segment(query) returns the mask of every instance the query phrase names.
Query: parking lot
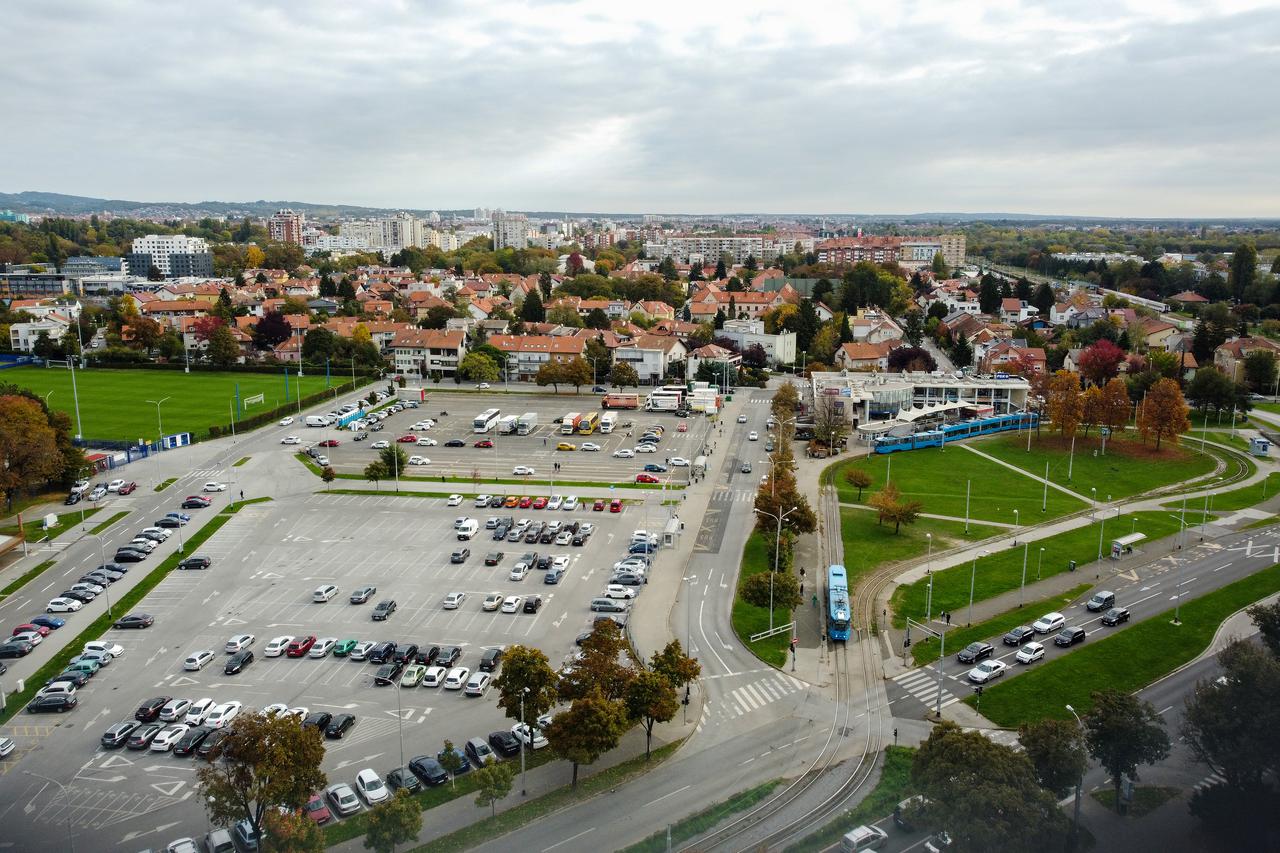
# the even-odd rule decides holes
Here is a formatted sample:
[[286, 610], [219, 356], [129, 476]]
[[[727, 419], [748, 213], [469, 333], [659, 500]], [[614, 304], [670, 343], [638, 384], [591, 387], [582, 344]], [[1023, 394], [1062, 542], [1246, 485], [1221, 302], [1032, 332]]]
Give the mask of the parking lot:
[[[558, 397], [551, 395], [429, 395], [422, 405], [389, 416], [365, 440], [355, 441], [351, 431], [331, 428], [309, 428], [299, 423], [291, 431], [307, 447], [327, 438], [339, 440], [339, 446], [320, 449], [339, 473], [360, 473], [379, 453], [371, 446], [382, 439], [392, 443], [409, 433], [438, 442], [432, 446], [400, 445], [408, 456], [425, 456], [430, 463], [408, 467], [405, 473], [411, 476], [510, 478], [515, 465], [534, 467], [533, 479], [602, 482], [633, 482], [648, 463], [668, 466], [673, 485], [687, 483], [691, 468], [670, 467], [666, 462], [677, 456], [692, 462], [701, 453], [710, 433], [711, 422], [700, 414], [680, 419], [670, 412], [617, 411], [618, 425], [610, 434], [562, 435], [555, 420], [570, 412], [600, 412], [598, 396]], [[539, 424], [530, 435], [501, 435], [496, 428], [484, 435], [473, 432], [475, 416], [492, 407], [500, 410], [503, 416], [536, 412]], [[645, 426], [660, 424], [666, 429], [655, 454], [640, 453], [631, 459], [613, 458], [613, 452], [623, 448], [634, 448]], [[429, 429], [411, 430], [412, 424], [429, 418], [437, 422]], [[493, 442], [493, 448], [476, 448], [474, 443], [485, 438]], [[446, 447], [451, 438], [465, 442], [465, 447]], [[585, 442], [600, 446], [598, 451], [582, 451]], [[557, 450], [562, 441], [574, 445], [576, 450]]]
[[[79, 690], [80, 706], [66, 716], [24, 716], [16, 721], [31, 729], [23, 751], [39, 753], [37, 766], [61, 775], [76, 767], [71, 781], [58, 790], [29, 779], [21, 789], [31, 808], [20, 817], [34, 825], [70, 824], [79, 833], [101, 830], [163, 808], [165, 834], [203, 831], [208, 822], [193, 795], [196, 760], [162, 753], [102, 750], [98, 738], [111, 724], [130, 719], [141, 702], [155, 696], [242, 702], [248, 711], [276, 703], [318, 711], [355, 713], [358, 722], [343, 740], [328, 741], [323, 767], [331, 782], [352, 781], [359, 770], [370, 766], [382, 775], [400, 764], [401, 735], [405, 759], [438, 752], [445, 737], [459, 743], [512, 725], [496, 706], [496, 690], [480, 699], [435, 687], [375, 687], [376, 665], [347, 658], [265, 657], [262, 652], [271, 639], [288, 635], [461, 647], [460, 665], [475, 671], [484, 649], [520, 643], [540, 647], [558, 667], [575, 651], [574, 639], [591, 625], [590, 599], [600, 595], [645, 513], [637, 507], [613, 513], [480, 509], [470, 504], [449, 508], [443, 499], [313, 494], [293, 501], [246, 506], [198, 551], [213, 560], [210, 570], [171, 573], [136, 609], [154, 615], [155, 626], [144, 630], [112, 630], [104, 637], [127, 651]], [[596, 532], [580, 547], [493, 541], [483, 524], [490, 515], [594, 523]], [[558, 585], [545, 585], [540, 570], [517, 582], [508, 578], [513, 563], [526, 551], [568, 555], [568, 568]], [[255, 661], [237, 675], [223, 674], [224, 645], [232, 635], [254, 634]], [[544, 597], [537, 613], [483, 611], [482, 600], [489, 593]], [[457, 542], [453, 521], [463, 514], [477, 519], [482, 528], [471, 542]], [[216, 658], [200, 672], [183, 671], [186, 655], [204, 649], [214, 650]], [[397, 601], [397, 611], [385, 622], [371, 621], [374, 605], [388, 597]], [[349, 593], [363, 584], [378, 587], [366, 604], [348, 604]], [[312, 592], [328, 582], [339, 587], [338, 595], [326, 603], [313, 603]], [[458, 610], [444, 610], [441, 602], [450, 591], [467, 593]], [[471, 557], [459, 565], [449, 561], [457, 546], [469, 546]], [[484, 566], [485, 554], [496, 549], [505, 553], [497, 566]]]

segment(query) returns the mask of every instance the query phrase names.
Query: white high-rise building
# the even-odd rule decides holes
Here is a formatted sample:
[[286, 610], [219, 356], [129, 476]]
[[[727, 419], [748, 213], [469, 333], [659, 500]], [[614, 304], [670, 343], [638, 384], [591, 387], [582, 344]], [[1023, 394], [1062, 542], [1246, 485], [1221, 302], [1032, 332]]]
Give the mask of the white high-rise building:
[[[212, 274], [212, 263], [209, 245], [203, 238], [180, 235], [147, 235], [133, 239], [130, 254], [130, 269], [142, 269], [141, 274], [146, 275], [147, 265], [154, 265], [164, 276]], [[143, 259], [145, 255], [146, 265], [133, 259]], [[172, 261], [175, 257], [182, 259], [177, 265]]]
[[528, 218], [522, 214], [511, 214], [495, 211], [493, 218], [493, 241], [495, 251], [504, 248], [510, 248], [523, 249], [528, 247], [529, 229]]

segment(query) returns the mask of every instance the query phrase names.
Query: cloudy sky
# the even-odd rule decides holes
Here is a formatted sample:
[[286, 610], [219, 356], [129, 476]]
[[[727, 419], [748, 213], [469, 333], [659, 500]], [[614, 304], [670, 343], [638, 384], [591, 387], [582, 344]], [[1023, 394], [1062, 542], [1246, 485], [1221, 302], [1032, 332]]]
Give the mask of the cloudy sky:
[[6, 5], [0, 36], [0, 107], [5, 118], [0, 191], [42, 190], [103, 197], [174, 201], [278, 199], [422, 208], [497, 206], [513, 209], [650, 212], [843, 212], [998, 211], [1128, 216], [1280, 216], [1280, 129], [1280, 3], [1249, 0], [1046, 0], [964, 0], [956, 3], [655, 0], [646, 3], [363, 0], [164, 2], [29, 0]]

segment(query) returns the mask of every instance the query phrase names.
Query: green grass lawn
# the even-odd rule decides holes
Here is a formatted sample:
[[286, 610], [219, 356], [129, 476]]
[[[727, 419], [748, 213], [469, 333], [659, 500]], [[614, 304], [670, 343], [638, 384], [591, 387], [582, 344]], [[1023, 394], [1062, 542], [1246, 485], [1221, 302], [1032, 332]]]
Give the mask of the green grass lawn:
[[[1229, 409], [1220, 414], [1210, 411], [1204, 414], [1194, 409], [1189, 414], [1193, 432], [1198, 435], [1200, 430], [1207, 424], [1210, 433], [1216, 429], [1231, 429], [1232, 415]], [[1242, 428], [1252, 426], [1247, 414], [1238, 412], [1235, 415], [1235, 424], [1237, 428]], [[1255, 403], [1255, 407], [1270, 411], [1267, 407], [1273, 405], [1266, 403], [1261, 404]]]
[[[1171, 799], [1178, 797], [1182, 791], [1178, 788], [1158, 786], [1135, 786], [1133, 790], [1133, 798], [1126, 813], [1127, 818], [1139, 818], [1153, 811]], [[1110, 811], [1116, 811], [1114, 788], [1109, 787], [1091, 792], [1093, 798]]]
[[[735, 631], [742, 642], [757, 657], [775, 667], [781, 667], [786, 661], [790, 638], [787, 631], [752, 643], [748, 638], [752, 635], [770, 628], [769, 608], [753, 606], [736, 595], [732, 606], [731, 619]], [[739, 579], [739, 586], [751, 575], [772, 570], [768, 558], [768, 544], [764, 533], [753, 530], [745, 545]], [[789, 613], [783, 609], [776, 609], [773, 615], [773, 623], [775, 627], [791, 621]]]
[[[862, 575], [885, 563], [906, 560], [927, 554], [929, 549], [928, 534], [932, 535], [933, 551], [937, 553], [952, 547], [978, 541], [996, 534], [999, 528], [973, 523], [967, 535], [963, 523], [938, 519], [922, 518], [914, 525], [903, 526], [896, 535], [891, 524], [877, 524], [877, 514], [870, 511], [847, 508], [841, 508], [842, 539], [844, 544], [844, 558], [850, 586], [854, 585]], [[825, 567], [817, 567], [819, 576]]]
[[[1171, 511], [1149, 511], [1112, 518], [1033, 542], [1026, 548], [1027, 584], [1033, 584], [1038, 577], [1049, 577], [1069, 570], [1069, 560], [1076, 560], [1078, 569], [1089, 571], [1088, 563], [1096, 560], [1101, 533], [1104, 559], [1109, 552], [1110, 539], [1133, 532], [1145, 533], [1148, 541], [1154, 541], [1177, 532], [1180, 528], [1179, 513]], [[1024, 543], [1012, 548], [1002, 541], [994, 552], [977, 560], [974, 584], [974, 601], [979, 602], [1018, 588], [1022, 581]], [[945, 610], [953, 612], [953, 622], [963, 623], [966, 618], [970, 592], [971, 564], [966, 563], [934, 573], [932, 608], [934, 613]], [[895, 626], [903, 627], [907, 616], [922, 620], [926, 610], [928, 579], [922, 579], [895, 589], [891, 603]], [[1188, 527], [1200, 522], [1201, 514], [1189, 507], [1186, 517]], [[1045, 548], [1042, 562], [1039, 548]]]
[[[828, 468], [843, 503], [863, 503], [884, 485], [888, 474], [906, 497], [920, 501], [924, 512], [963, 518], [966, 512], [966, 484], [969, 490], [969, 518], [1014, 523], [1014, 509], [1019, 510], [1021, 522], [1033, 523], [1085, 508], [1084, 502], [1050, 488], [1047, 497], [1047, 511], [1041, 512], [1044, 490], [1042, 484], [956, 446], [947, 449], [933, 448], [894, 454], [874, 454], [869, 457], [844, 461]], [[862, 500], [858, 501], [858, 490], [845, 481], [843, 473], [853, 467], [861, 468], [871, 473], [872, 485], [863, 491]]]
[[[971, 642], [982, 640], [1005, 633], [1017, 626], [1029, 624], [1046, 612], [1065, 610], [1068, 604], [1093, 587], [1093, 583], [1082, 583], [1062, 593], [1035, 601], [1030, 601], [1023, 607], [1008, 611], [990, 619], [976, 623], [968, 628], [960, 627], [947, 631], [947, 644], [948, 654], [956, 653]], [[914, 665], [920, 666], [936, 662], [940, 649], [939, 643], [930, 636], [913, 641], [911, 652]]]
[[916, 750], [908, 747], [890, 746], [885, 748], [879, 781], [862, 801], [804, 839], [786, 848], [786, 853], [811, 853], [827, 849], [838, 842], [845, 833], [859, 825], [872, 823], [892, 813], [895, 806], [913, 793], [910, 780], [910, 773]]
[[[1280, 493], [1280, 473], [1270, 473], [1266, 479], [1250, 485], [1218, 494], [1212, 496], [1212, 515], [1217, 515], [1222, 512], [1231, 512], [1254, 506]], [[1169, 509], [1180, 510], [1181, 501], [1172, 501], [1163, 505]], [[1191, 502], [1204, 509], [1204, 504], [1201, 500]]]
[[[76, 384], [84, 437], [124, 441], [153, 440], [158, 437], [157, 407], [145, 401], [168, 399], [159, 407], [165, 434], [188, 432], [204, 436], [211, 425], [230, 423], [237, 384], [242, 398], [264, 393], [264, 402], [244, 409], [241, 416], [248, 416], [286, 404], [283, 374], [200, 372], [186, 374], [181, 371], [97, 369], [76, 370]], [[29, 388], [42, 396], [52, 391], [49, 406], [69, 413], [74, 427], [76, 418], [70, 371], [63, 368], [23, 368], [4, 370], [1, 380]], [[303, 396], [325, 390], [325, 376], [305, 374], [301, 381]], [[289, 399], [295, 402], [299, 379], [294, 374], [289, 381]], [[345, 380], [339, 373], [332, 380], [334, 387]]]
[[[1158, 487], [1185, 481], [1213, 471], [1215, 460], [1200, 452], [1195, 442], [1185, 439], [1181, 446], [1172, 446], [1165, 442], [1159, 453], [1129, 438], [1108, 441], [1106, 455], [1094, 455], [1095, 450], [1101, 450], [1096, 431], [1088, 438], [1076, 437], [1074, 458], [1071, 462], [1070, 442], [1045, 432], [1039, 440], [1033, 437], [1029, 454], [1024, 436], [1002, 436], [974, 443], [975, 448], [1038, 476], [1044, 476], [1047, 461], [1050, 480], [1087, 497], [1091, 495], [1090, 488], [1097, 488], [1097, 500], [1116, 499], [1144, 493]], [[1071, 482], [1066, 479], [1069, 466], [1072, 474]]]
[[[44, 520], [43, 516], [26, 513], [22, 527], [25, 537], [30, 543], [46, 538], [54, 538], [81, 523], [81, 511], [77, 509], [58, 514], [56, 524], [47, 531], [43, 528]], [[0, 535], [15, 536], [20, 532], [17, 524], [0, 527]], [[85, 520], [91, 518], [99, 511], [100, 507], [90, 507], [84, 509], [83, 516]]]
[[[1171, 624], [1172, 609], [1109, 635], [1107, 629], [1096, 629], [1081, 648], [1070, 654], [1033, 667], [1016, 678], [986, 689], [981, 699], [980, 712], [999, 725], [1010, 728], [1047, 717], [1071, 719], [1064, 705], [1071, 704], [1081, 715], [1091, 709], [1091, 692], [1104, 687], [1126, 692], [1136, 691], [1199, 655], [1209, 644], [1222, 621], [1237, 611], [1280, 590], [1280, 565], [1275, 565], [1208, 594], [1182, 603], [1180, 610], [1181, 626]], [[975, 696], [963, 700], [975, 705]]]

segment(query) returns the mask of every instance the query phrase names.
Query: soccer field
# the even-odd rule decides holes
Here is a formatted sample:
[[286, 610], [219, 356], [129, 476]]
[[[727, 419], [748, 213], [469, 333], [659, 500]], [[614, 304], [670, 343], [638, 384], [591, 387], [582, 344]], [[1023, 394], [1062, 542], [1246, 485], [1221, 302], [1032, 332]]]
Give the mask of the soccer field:
[[[75, 377], [82, 428], [75, 430], [76, 417], [70, 371], [64, 367], [24, 367], [0, 371], [0, 382], [21, 385], [47, 398], [49, 407], [67, 412], [72, 419], [73, 429], [87, 438], [136, 442], [140, 438], [154, 441], [160, 433], [160, 422], [166, 435], [188, 431], [199, 437], [206, 436], [211, 425], [227, 425], [232, 419], [237, 384], [242, 399], [264, 393], [264, 401], [242, 408], [240, 417], [248, 417], [286, 404], [285, 374], [198, 372], [158, 370], [76, 369]], [[326, 383], [323, 373], [303, 376], [301, 383], [303, 397], [325, 390]], [[289, 377], [288, 401], [296, 404], [299, 379], [294, 374]], [[351, 379], [340, 374], [332, 376], [333, 387]], [[146, 401], [163, 401], [158, 409], [161, 421], [157, 421], [157, 406]]]

